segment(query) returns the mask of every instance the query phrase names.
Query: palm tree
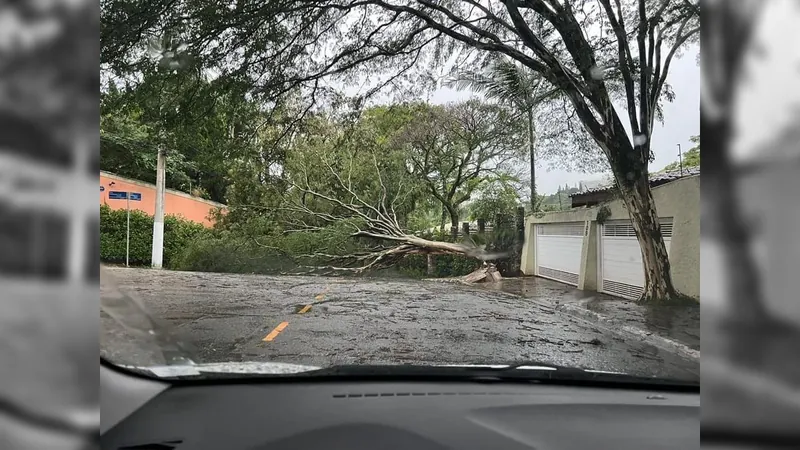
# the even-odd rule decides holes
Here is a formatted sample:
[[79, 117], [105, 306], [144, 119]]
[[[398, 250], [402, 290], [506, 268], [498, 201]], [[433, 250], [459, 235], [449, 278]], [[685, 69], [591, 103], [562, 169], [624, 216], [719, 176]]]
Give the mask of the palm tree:
[[455, 76], [447, 85], [458, 90], [468, 90], [481, 93], [488, 98], [508, 105], [526, 115], [528, 130], [528, 142], [530, 158], [531, 192], [531, 207], [533, 212], [537, 211], [540, 202], [536, 202], [535, 169], [535, 153], [536, 137], [535, 110], [538, 105], [559, 95], [560, 91], [552, 86], [538, 74], [505, 58], [493, 61], [484, 73], [472, 72], [462, 72]]

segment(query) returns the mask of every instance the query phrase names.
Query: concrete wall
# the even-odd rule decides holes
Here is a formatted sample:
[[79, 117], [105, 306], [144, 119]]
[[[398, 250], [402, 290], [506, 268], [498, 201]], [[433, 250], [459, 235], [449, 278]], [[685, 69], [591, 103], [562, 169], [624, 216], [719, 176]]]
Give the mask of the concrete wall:
[[[113, 191], [141, 192], [141, 201], [130, 201], [131, 209], [136, 209], [144, 212], [152, 216], [155, 212], [155, 185], [132, 179], [126, 178], [107, 172], [100, 172], [100, 186], [105, 189], [100, 192], [100, 205], [107, 205], [113, 209], [126, 209], [127, 200], [109, 199], [108, 192]], [[178, 191], [167, 189], [165, 193], [165, 215], [180, 216], [184, 218], [204, 225], [209, 227], [213, 225], [213, 221], [209, 217], [210, 213], [217, 208], [226, 208], [225, 205], [200, 198]]]
[[[673, 219], [673, 233], [670, 250], [671, 270], [673, 282], [680, 292], [698, 299], [700, 294], [700, 175], [683, 178], [652, 189], [659, 217]], [[534, 228], [536, 224], [547, 223], [578, 222], [589, 222], [589, 232], [584, 238], [579, 289], [596, 290], [598, 286], [598, 263], [597, 259], [598, 235], [596, 217], [599, 207], [592, 207], [549, 213], [543, 217], [527, 216], [526, 221], [526, 235], [521, 264], [521, 271], [527, 275], [535, 275], [535, 241]], [[612, 213], [607, 220], [630, 219], [622, 200], [615, 200], [606, 204]]]

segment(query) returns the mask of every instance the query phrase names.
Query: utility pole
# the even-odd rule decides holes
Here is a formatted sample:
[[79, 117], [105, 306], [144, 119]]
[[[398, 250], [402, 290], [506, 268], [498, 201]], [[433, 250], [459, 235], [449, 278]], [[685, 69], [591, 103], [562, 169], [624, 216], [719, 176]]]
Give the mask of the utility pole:
[[156, 194], [153, 230], [152, 259], [152, 267], [158, 269], [162, 268], [163, 258], [164, 232], [164, 206], [165, 184], [165, 174], [166, 156], [163, 145], [159, 146], [157, 162]]
[[[164, 228], [165, 177], [166, 163], [166, 134], [164, 127], [168, 125], [167, 114], [180, 114], [179, 110], [167, 112], [162, 98], [158, 109], [161, 122], [159, 133], [160, 142], [157, 159], [156, 193], [151, 263], [153, 268], [161, 269], [163, 264]], [[160, 67], [169, 67], [168, 73], [175, 74], [187, 67], [187, 62], [184, 57], [188, 56], [181, 48], [181, 44], [173, 40], [168, 36], [164, 36], [159, 42], [151, 40], [151, 50], [153, 50], [158, 61]], [[178, 84], [173, 95], [180, 96], [180, 79], [175, 79]], [[178, 63], [178, 68], [174, 67], [174, 63]]]
[[681, 146], [678, 142], [677, 147], [678, 147], [679, 159], [680, 173], [682, 177], [683, 174], [682, 157]]

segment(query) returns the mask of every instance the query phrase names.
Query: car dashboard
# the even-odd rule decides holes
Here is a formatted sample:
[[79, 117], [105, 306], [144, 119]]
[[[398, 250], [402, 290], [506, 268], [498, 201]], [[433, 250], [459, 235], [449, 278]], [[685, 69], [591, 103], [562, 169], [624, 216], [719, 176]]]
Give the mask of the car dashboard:
[[[154, 390], [141, 406], [101, 434], [101, 448], [117, 450], [322, 449], [328, 450], [385, 449], [443, 450], [448, 449], [521, 449], [574, 450], [592, 448], [650, 450], [699, 448], [700, 420], [700, 393], [566, 386], [536, 383], [433, 382], [405, 381], [358, 382], [306, 380], [299, 382], [181, 385]], [[114, 407], [113, 398], [103, 398], [104, 407]]]

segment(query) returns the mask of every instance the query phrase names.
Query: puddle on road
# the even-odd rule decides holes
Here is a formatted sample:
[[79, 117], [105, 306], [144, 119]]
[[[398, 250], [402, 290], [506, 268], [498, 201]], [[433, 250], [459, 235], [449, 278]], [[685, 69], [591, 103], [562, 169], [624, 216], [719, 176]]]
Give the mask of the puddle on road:
[[555, 305], [559, 304], [583, 302], [587, 309], [596, 312], [617, 323], [641, 327], [651, 332], [683, 343], [696, 350], [700, 350], [700, 308], [697, 302], [685, 302], [679, 305], [640, 305], [635, 302], [591, 291], [582, 291], [568, 285], [536, 277], [520, 277], [518, 278], [504, 278], [498, 282], [476, 285], [483, 289], [504, 292], [523, 298], [535, 299]]
[[635, 302], [612, 298], [610, 299], [595, 298], [586, 303], [587, 308], [612, 320], [619, 323], [637, 324], [651, 332], [683, 343], [696, 350], [700, 350], [700, 309], [699, 304], [659, 305], [640, 305]]
[[568, 285], [536, 277], [515, 277], [513, 278], [504, 278], [496, 282], [486, 283], [482, 283], [476, 286], [492, 291], [499, 291], [515, 295], [524, 298], [532, 298], [563, 303], [570, 301], [581, 301], [596, 295], [596, 293], [579, 290]]

